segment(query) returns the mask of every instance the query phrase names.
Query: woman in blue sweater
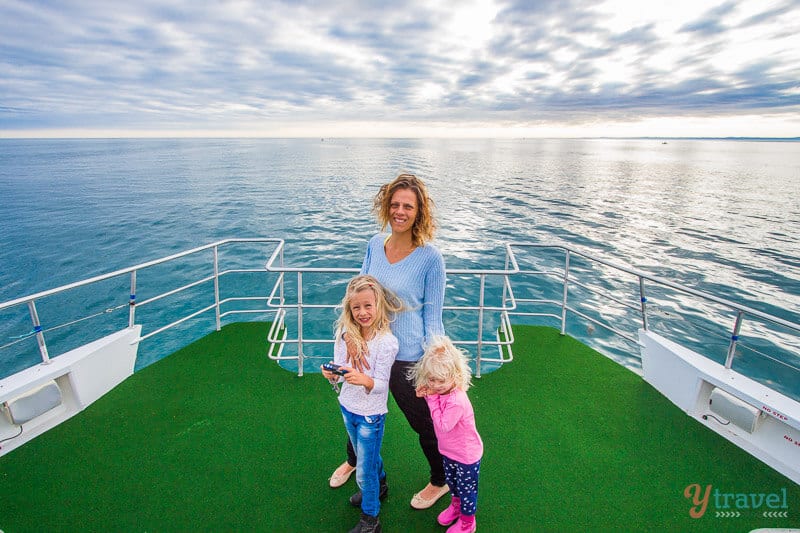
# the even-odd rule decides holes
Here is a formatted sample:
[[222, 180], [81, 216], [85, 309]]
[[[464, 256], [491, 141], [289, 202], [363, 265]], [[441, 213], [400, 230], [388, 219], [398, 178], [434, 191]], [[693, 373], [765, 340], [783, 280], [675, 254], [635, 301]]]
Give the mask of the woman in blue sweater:
[[[414, 385], [407, 376], [409, 370], [423, 355], [425, 342], [433, 336], [444, 335], [442, 316], [445, 286], [445, 269], [443, 257], [437, 248], [431, 244], [436, 227], [433, 215], [433, 203], [422, 180], [410, 174], [401, 174], [395, 180], [381, 187], [374, 200], [374, 210], [382, 231], [390, 226], [391, 234], [380, 233], [374, 236], [369, 241], [361, 273], [372, 275], [383, 285], [395, 293], [403, 302], [407, 311], [398, 314], [391, 326], [392, 331], [399, 341], [399, 350], [390, 376], [390, 391], [412, 428], [419, 436], [419, 441], [430, 467], [430, 479], [428, 485], [411, 499], [411, 506], [417, 509], [427, 509], [448, 492], [442, 462], [429, 409], [424, 399], [417, 397]], [[337, 468], [330, 480], [331, 487], [338, 487], [345, 483], [356, 466], [355, 455], [348, 440], [348, 460]], [[361, 505], [361, 494], [356, 492], [350, 500], [354, 505]], [[383, 500], [388, 491], [384, 481], [380, 494]]]

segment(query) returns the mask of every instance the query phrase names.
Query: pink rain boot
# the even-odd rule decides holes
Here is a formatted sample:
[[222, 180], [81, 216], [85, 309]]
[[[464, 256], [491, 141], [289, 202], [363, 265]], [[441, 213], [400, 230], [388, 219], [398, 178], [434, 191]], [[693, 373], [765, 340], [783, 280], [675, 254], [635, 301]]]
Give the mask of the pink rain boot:
[[473, 515], [471, 516], [461, 516], [459, 520], [448, 528], [446, 533], [473, 533], [477, 530], [475, 516]]
[[452, 524], [460, 518], [460, 499], [457, 497], [452, 497], [450, 505], [438, 515], [437, 519], [439, 524], [443, 526], [447, 526]]

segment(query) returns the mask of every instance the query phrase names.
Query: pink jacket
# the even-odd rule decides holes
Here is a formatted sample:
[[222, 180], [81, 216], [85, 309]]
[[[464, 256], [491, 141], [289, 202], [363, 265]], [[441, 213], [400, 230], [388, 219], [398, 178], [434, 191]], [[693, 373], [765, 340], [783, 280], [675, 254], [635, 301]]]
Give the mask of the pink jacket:
[[425, 397], [430, 409], [440, 453], [450, 459], [465, 464], [471, 464], [477, 462], [483, 455], [483, 444], [476, 427], [473, 408], [467, 394], [459, 389], [455, 389], [449, 393], [444, 395], [431, 394]]

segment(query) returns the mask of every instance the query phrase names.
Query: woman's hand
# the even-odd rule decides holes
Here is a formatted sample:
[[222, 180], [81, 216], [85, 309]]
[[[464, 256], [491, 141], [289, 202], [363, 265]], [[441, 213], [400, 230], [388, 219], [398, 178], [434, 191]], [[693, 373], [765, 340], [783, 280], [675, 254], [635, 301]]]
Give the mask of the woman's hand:
[[347, 360], [352, 362], [354, 368], [360, 372], [363, 372], [370, 369], [370, 366], [365, 358], [363, 358], [363, 353], [361, 358], [358, 358], [357, 354], [358, 352], [356, 343], [349, 335], [345, 334], [344, 339], [347, 350]]
[[430, 391], [426, 385], [419, 385], [416, 389], [416, 396], [419, 397], [425, 397], [429, 395]]

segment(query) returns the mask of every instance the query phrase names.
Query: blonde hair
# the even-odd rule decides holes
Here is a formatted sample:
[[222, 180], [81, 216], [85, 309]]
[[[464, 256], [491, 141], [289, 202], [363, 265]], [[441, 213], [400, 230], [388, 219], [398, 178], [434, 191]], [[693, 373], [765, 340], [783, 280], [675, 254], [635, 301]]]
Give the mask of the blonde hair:
[[375, 320], [372, 327], [376, 334], [390, 331], [390, 325], [396, 314], [404, 310], [404, 306], [401, 300], [391, 291], [383, 286], [372, 275], [359, 275], [350, 280], [340, 305], [342, 309], [340, 315], [335, 324], [337, 335], [347, 334], [349, 338], [353, 340], [356, 347], [356, 354], [355, 359], [359, 360], [365, 357], [367, 351], [366, 342], [361, 333], [361, 326], [355, 319], [350, 308], [350, 302], [354, 295], [363, 291], [370, 290], [374, 292], [376, 304], [375, 313]]
[[376, 215], [382, 232], [390, 222], [390, 211], [392, 197], [397, 190], [405, 189], [413, 191], [416, 195], [418, 212], [412, 227], [412, 243], [416, 246], [421, 246], [433, 239], [436, 229], [436, 225], [433, 212], [434, 204], [423, 181], [412, 174], [403, 173], [399, 175], [391, 182], [382, 186], [373, 201], [373, 210]]
[[447, 382], [452, 380], [456, 387], [464, 391], [468, 390], [471, 385], [471, 370], [468, 363], [467, 353], [456, 347], [447, 336], [438, 336], [431, 339], [422, 358], [409, 370], [408, 377], [413, 382], [415, 387], [426, 385], [432, 379], [440, 379]]

